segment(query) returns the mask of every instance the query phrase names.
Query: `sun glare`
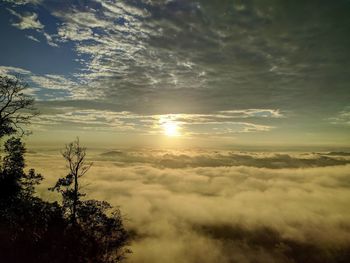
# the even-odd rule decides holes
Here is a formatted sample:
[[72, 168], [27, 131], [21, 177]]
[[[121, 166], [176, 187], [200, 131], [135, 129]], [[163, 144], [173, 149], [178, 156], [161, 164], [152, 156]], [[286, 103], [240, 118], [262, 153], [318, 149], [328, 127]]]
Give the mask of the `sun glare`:
[[165, 135], [171, 137], [180, 136], [179, 127], [177, 123], [173, 122], [168, 121], [170, 122], [165, 122], [163, 125], [164, 133]]

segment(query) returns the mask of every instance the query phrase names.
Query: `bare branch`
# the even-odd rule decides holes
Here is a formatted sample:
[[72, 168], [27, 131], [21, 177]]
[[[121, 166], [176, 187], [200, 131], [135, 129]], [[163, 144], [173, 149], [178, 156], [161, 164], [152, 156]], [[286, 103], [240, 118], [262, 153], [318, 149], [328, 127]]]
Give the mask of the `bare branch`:
[[5, 76], [0, 76], [0, 139], [2, 136], [9, 135], [15, 133], [20, 133], [20, 135], [24, 135], [28, 132], [22, 126], [29, 124], [31, 119], [38, 114], [38, 113], [34, 107], [34, 99], [24, 94], [23, 91], [28, 88], [28, 85], [23, 83], [16, 78], [13, 78]]
[[[59, 180], [56, 185], [53, 189], [60, 189], [62, 185], [67, 190], [63, 190], [63, 193], [70, 193], [69, 196], [70, 202], [71, 206], [69, 208], [71, 212], [71, 219], [73, 224], [75, 224], [77, 219], [77, 208], [80, 201], [80, 197], [84, 195], [79, 190], [79, 183], [80, 183], [78, 179], [86, 173], [92, 165], [92, 163], [86, 163], [86, 148], [81, 146], [80, 147], [79, 137], [75, 141], [70, 143], [66, 145], [64, 151], [61, 152], [62, 155], [67, 162], [67, 167], [69, 170], [69, 174], [66, 176], [66, 179], [62, 179]], [[68, 177], [69, 179], [68, 181], [66, 180]]]

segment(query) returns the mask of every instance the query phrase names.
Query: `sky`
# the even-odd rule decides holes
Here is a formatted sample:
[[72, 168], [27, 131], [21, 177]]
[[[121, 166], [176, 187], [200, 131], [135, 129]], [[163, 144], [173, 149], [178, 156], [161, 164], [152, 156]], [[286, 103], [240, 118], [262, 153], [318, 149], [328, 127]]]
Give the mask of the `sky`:
[[29, 143], [44, 144], [67, 142], [78, 136], [87, 143], [112, 146], [203, 147], [275, 147], [280, 146], [297, 147], [333, 147], [338, 149], [350, 147], [350, 51], [350, 0], [311, 0], [307, 1], [277, 0], [216, 1], [204, 0], [127, 0], [123, 1], [105, 0], [73, 0], [69, 1], [47, 0], [0, 0], [0, 74], [17, 76], [30, 85], [29, 94], [35, 97], [41, 114], [33, 121]]

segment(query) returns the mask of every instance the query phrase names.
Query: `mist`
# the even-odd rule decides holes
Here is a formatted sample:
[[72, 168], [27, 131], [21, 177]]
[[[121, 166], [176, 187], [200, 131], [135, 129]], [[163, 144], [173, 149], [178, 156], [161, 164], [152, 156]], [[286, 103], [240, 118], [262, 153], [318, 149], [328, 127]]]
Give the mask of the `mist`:
[[[127, 261], [132, 263], [147, 262], [194, 262], [346, 262], [350, 252], [350, 212], [349, 208], [350, 192], [350, 158], [344, 153], [279, 153], [212, 151], [197, 150], [185, 151], [148, 150], [117, 150], [91, 151], [90, 158], [94, 164], [89, 172], [82, 181], [83, 189], [90, 197], [106, 200], [122, 211], [126, 224], [132, 235], [131, 247], [134, 253]], [[57, 178], [65, 173], [65, 165], [58, 154], [52, 152], [47, 154], [37, 154], [33, 152], [27, 155], [29, 166], [33, 166], [47, 178], [39, 188], [39, 194], [44, 198], [52, 200], [58, 197], [46, 190]]]

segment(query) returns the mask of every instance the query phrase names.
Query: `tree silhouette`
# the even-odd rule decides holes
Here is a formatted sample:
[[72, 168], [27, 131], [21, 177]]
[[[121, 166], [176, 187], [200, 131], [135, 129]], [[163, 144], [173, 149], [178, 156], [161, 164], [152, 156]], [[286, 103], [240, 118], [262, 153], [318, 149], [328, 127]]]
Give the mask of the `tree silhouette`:
[[19, 193], [21, 189], [21, 180], [24, 176], [24, 172], [23, 170], [25, 165], [24, 161], [24, 157], [25, 149], [22, 143], [19, 138], [11, 138], [6, 141], [4, 148], [4, 153], [7, 155], [3, 158], [3, 162], [0, 177], [0, 194], [3, 198], [7, 197], [9, 198], [13, 197]]
[[[34, 106], [34, 98], [24, 94], [25, 90], [28, 89], [28, 85], [23, 83], [18, 79], [14, 77], [0, 76], [0, 139], [5, 136], [17, 133], [21, 136], [26, 133], [23, 126], [29, 124], [31, 119], [38, 113]], [[25, 174], [23, 170], [25, 166], [24, 155], [26, 150], [23, 144], [19, 138], [12, 137], [7, 140], [4, 145], [4, 152], [6, 156], [4, 157], [0, 166], [0, 197], [11, 198], [18, 194], [22, 194], [24, 196], [31, 196], [34, 192], [34, 185], [39, 184], [42, 179], [41, 175], [35, 173], [34, 169], [31, 169], [28, 174]]]
[[31, 119], [36, 113], [33, 106], [34, 100], [23, 93], [27, 85], [20, 83], [17, 79], [0, 76], [0, 139], [11, 134], [15, 134], [19, 137], [10, 137], [4, 144], [4, 158], [0, 159], [0, 262], [71, 263], [90, 263], [105, 263], [120, 262], [130, 250], [124, 248], [128, 242], [128, 234], [123, 225], [122, 217], [118, 209], [111, 211], [112, 207], [106, 201], [88, 200], [81, 200], [86, 195], [79, 190], [79, 179], [89, 170], [91, 163], [86, 162], [86, 149], [81, 147], [78, 139], [67, 145], [62, 154], [67, 163], [68, 175], [58, 180], [55, 186], [50, 189], [62, 193], [63, 201], [61, 206], [58, 202], [48, 202], [43, 200], [35, 195], [35, 187], [42, 181], [43, 177], [31, 168], [28, 173], [24, 172], [26, 147], [19, 138], [26, 133], [23, 126], [29, 124]]
[[[34, 99], [24, 93], [28, 86], [15, 77], [0, 76], [0, 139], [5, 136], [17, 133], [21, 135], [26, 133], [23, 126], [29, 124], [31, 119], [37, 114], [37, 112], [34, 106]], [[4, 145], [4, 151], [6, 155], [1, 166], [0, 181], [0, 196], [10, 198], [17, 194], [22, 193], [21, 190], [26, 189], [28, 194], [34, 191], [32, 184], [34, 179], [38, 184], [42, 177], [35, 174], [33, 169], [28, 176], [23, 172], [24, 166], [25, 166], [24, 159], [25, 148], [20, 139], [12, 137], [8, 139]]]
[[0, 76], [0, 138], [6, 135], [10, 135], [18, 132], [22, 135], [27, 132], [22, 126], [29, 124], [31, 119], [38, 114], [34, 106], [34, 99], [24, 93], [25, 90], [28, 89], [28, 85], [23, 83], [19, 79], [12, 77], [4, 76]]
[[120, 211], [117, 209], [111, 212], [112, 207], [107, 201], [89, 200], [82, 200], [85, 194], [80, 191], [80, 178], [86, 174], [92, 164], [86, 161], [86, 148], [81, 146], [78, 137], [76, 140], [66, 145], [65, 150], [61, 153], [67, 163], [68, 173], [65, 177], [59, 178], [54, 187], [48, 189], [61, 193], [64, 213], [70, 223], [69, 241], [74, 247], [73, 251], [75, 251], [80, 259], [91, 260], [97, 263], [120, 262], [130, 250], [124, 248], [128, 241], [128, 233], [124, 228]]
[[[36, 174], [34, 169], [30, 169], [28, 173], [24, 172], [25, 162], [24, 155], [26, 150], [24, 145], [19, 138], [12, 137], [5, 143], [4, 151], [5, 155], [2, 161], [0, 172], [0, 248], [1, 262], [52, 262], [44, 255], [49, 254], [49, 255], [58, 254], [57, 249], [61, 248], [60, 242], [62, 239], [56, 234], [59, 228], [59, 233], [63, 233], [65, 224], [62, 214], [62, 210], [58, 203], [52, 203], [46, 202], [35, 196], [35, 186], [40, 183], [43, 178], [40, 174]], [[43, 244], [51, 244], [55, 249], [48, 250]], [[59, 239], [53, 239], [54, 235]]]
[[59, 179], [54, 187], [50, 188], [50, 190], [55, 190], [61, 193], [63, 198], [63, 205], [69, 212], [69, 216], [71, 220], [72, 224], [76, 224], [77, 216], [77, 208], [80, 203], [80, 199], [84, 194], [79, 191], [79, 178], [83, 176], [89, 169], [93, 163], [87, 163], [85, 158], [86, 156], [86, 148], [80, 146], [78, 137], [74, 142], [67, 144], [62, 154], [67, 163], [67, 167], [69, 171], [67, 176]]

